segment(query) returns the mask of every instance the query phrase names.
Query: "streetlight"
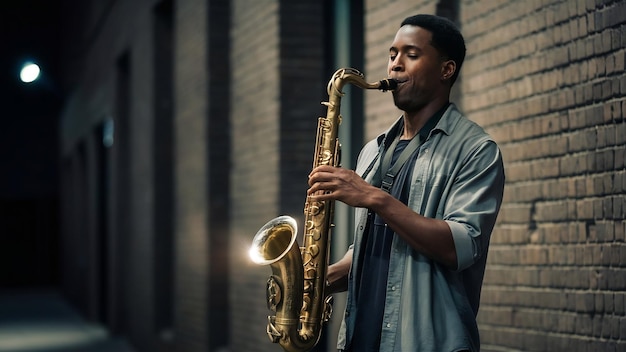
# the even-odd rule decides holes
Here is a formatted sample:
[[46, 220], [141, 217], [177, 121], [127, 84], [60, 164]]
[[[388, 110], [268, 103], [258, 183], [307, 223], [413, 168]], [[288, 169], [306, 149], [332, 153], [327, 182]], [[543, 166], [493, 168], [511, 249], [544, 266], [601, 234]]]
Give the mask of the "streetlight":
[[30, 62], [26, 63], [26, 65], [25, 63], [20, 72], [20, 79], [25, 83], [30, 83], [36, 80], [39, 76], [41, 71], [38, 65], [34, 63]]

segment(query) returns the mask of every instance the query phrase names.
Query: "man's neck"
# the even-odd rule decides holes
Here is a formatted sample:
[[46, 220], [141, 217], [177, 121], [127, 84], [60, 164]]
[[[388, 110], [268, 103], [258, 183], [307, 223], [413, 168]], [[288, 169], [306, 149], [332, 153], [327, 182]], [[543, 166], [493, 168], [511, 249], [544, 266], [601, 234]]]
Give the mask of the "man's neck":
[[420, 130], [434, 114], [440, 110], [443, 106], [448, 104], [449, 100], [447, 98], [434, 101], [416, 111], [410, 112], [405, 111], [403, 115], [404, 121], [404, 128], [400, 138], [401, 140], [408, 139], [412, 139]]

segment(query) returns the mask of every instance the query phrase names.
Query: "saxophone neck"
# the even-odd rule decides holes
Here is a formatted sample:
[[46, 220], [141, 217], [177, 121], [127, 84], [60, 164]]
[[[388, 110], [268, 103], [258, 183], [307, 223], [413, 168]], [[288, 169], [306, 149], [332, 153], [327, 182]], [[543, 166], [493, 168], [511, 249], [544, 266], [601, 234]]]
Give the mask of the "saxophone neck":
[[384, 79], [377, 82], [369, 83], [365, 81], [363, 73], [356, 69], [352, 68], [341, 68], [334, 73], [328, 84], [327, 90], [328, 96], [336, 95], [341, 96], [343, 95], [342, 88], [345, 84], [350, 83], [363, 89], [378, 89], [384, 92], [394, 90], [397, 86], [398, 82], [394, 79]]

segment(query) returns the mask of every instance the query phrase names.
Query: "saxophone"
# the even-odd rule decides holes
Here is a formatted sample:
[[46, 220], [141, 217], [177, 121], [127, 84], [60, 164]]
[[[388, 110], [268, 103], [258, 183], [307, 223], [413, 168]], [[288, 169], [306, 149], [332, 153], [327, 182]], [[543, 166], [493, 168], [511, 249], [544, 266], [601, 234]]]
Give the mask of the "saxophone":
[[[267, 333], [271, 341], [280, 344], [285, 351], [293, 352], [308, 351], [316, 345], [321, 335], [322, 325], [329, 320], [332, 312], [332, 296], [325, 297], [326, 277], [329, 254], [329, 239], [333, 215], [334, 201], [312, 201], [307, 197], [304, 208], [305, 214], [303, 246], [299, 248], [296, 240], [297, 226], [296, 220], [289, 216], [280, 216], [268, 222], [255, 235], [249, 254], [253, 262], [259, 265], [270, 265], [273, 273], [268, 280], [266, 293], [268, 308], [276, 314], [268, 317]], [[318, 118], [318, 124], [313, 168], [322, 165], [338, 166], [339, 162], [340, 147], [338, 139], [338, 127], [341, 121], [340, 108], [341, 99], [344, 94], [341, 89], [345, 84], [350, 83], [364, 89], [394, 90], [398, 81], [387, 79], [368, 84], [360, 71], [350, 68], [341, 68], [334, 73], [327, 86], [329, 102], [322, 102], [327, 108], [327, 116]]]

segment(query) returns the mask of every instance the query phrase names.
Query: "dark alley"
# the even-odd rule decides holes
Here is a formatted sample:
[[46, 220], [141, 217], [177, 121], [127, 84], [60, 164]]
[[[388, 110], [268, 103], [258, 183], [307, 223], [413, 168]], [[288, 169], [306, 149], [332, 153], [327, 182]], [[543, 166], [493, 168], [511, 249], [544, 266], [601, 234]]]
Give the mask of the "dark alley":
[[20, 290], [0, 292], [0, 351], [5, 352], [134, 352], [123, 339], [111, 337], [105, 327], [85, 321], [77, 311], [71, 307], [61, 295], [51, 290], [41, 289], [37, 290]]

